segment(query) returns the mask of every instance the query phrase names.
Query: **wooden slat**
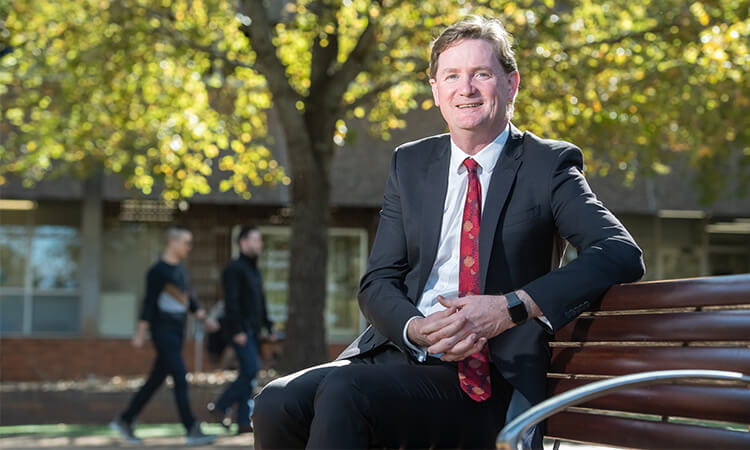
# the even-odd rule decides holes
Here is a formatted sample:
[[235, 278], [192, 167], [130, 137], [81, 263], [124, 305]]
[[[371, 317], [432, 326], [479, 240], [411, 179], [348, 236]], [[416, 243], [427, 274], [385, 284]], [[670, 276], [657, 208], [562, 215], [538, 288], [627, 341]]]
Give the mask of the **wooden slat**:
[[547, 435], [557, 438], [599, 443], [632, 448], [653, 449], [750, 449], [750, 432], [743, 432], [671, 423], [657, 422], [598, 415], [565, 412], [554, 416], [548, 420]]
[[618, 316], [596, 316], [582, 317], [557, 332], [554, 339], [558, 341], [726, 341], [750, 341], [750, 311], [720, 311], [653, 314], [638, 314]]
[[613, 286], [604, 296], [600, 304], [596, 309], [604, 311], [641, 309], [730, 305], [750, 304], [750, 274], [723, 276], [637, 283]]
[[662, 347], [633, 347], [611, 346], [601, 347], [597, 346], [578, 348], [553, 348], [550, 372], [557, 373], [604, 375], [621, 375], [646, 371], [681, 369], [694, 369], [723, 370], [745, 372], [750, 368], [750, 348]]
[[[589, 408], [665, 416], [673, 416], [707, 420], [714, 420], [750, 424], [750, 388], [715, 385], [658, 385], [615, 392], [576, 406]], [[549, 379], [550, 395], [556, 395], [591, 382], [584, 380], [573, 380]]]

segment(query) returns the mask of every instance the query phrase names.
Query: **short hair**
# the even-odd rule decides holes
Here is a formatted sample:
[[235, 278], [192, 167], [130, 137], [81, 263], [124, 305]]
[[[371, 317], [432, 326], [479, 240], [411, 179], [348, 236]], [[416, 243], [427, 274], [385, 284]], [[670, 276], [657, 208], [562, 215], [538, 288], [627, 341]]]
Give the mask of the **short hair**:
[[240, 230], [237, 236], [237, 242], [239, 243], [240, 240], [247, 238], [250, 233], [254, 231], [259, 231], [258, 227], [253, 225], [244, 225]]
[[511, 43], [512, 38], [499, 20], [471, 15], [448, 27], [432, 42], [429, 72], [430, 78], [434, 79], [438, 69], [438, 59], [441, 53], [458, 42], [467, 39], [481, 39], [491, 44], [495, 55], [506, 74], [517, 70], [517, 65]]
[[166, 241], [169, 242], [176, 239], [181, 235], [185, 233], [191, 233], [191, 230], [187, 227], [183, 225], [176, 224], [168, 227], [165, 234]]

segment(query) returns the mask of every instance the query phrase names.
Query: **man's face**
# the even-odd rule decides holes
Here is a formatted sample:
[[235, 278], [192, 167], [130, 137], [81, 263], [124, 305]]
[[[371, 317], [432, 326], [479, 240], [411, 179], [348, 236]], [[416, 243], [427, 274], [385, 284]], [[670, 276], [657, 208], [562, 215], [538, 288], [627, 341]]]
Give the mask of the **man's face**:
[[501, 132], [507, 123], [507, 111], [516, 94], [519, 80], [517, 72], [506, 74], [493, 52], [492, 44], [480, 39], [467, 39], [458, 42], [441, 53], [438, 58], [436, 76], [430, 81], [435, 101], [448, 125], [451, 134], [479, 133], [492, 138]]
[[181, 233], [180, 233], [173, 239], [172, 243], [172, 247], [175, 254], [181, 261], [187, 258], [192, 248], [193, 242], [193, 237], [191, 232], [186, 231]]
[[254, 230], [250, 232], [245, 238], [240, 240], [240, 249], [242, 253], [248, 256], [252, 257], [256, 257], [260, 255], [263, 249], [263, 242], [262, 235], [259, 230]]

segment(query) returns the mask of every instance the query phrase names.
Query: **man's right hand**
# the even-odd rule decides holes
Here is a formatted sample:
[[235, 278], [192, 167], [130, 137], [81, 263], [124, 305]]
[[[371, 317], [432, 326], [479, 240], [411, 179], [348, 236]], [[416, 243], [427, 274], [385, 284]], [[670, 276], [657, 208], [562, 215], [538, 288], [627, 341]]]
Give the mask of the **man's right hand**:
[[148, 321], [140, 320], [137, 325], [136, 330], [133, 337], [131, 341], [132, 346], [136, 348], [141, 348], [143, 345], [145, 340], [145, 336], [149, 326]]
[[133, 337], [131, 341], [132, 346], [136, 348], [141, 348], [143, 345], [145, 340], [143, 335], [139, 333], [136, 333]]
[[436, 338], [435, 331], [440, 330], [452, 322], [450, 316], [456, 312], [457, 308], [446, 308], [448, 309], [431, 314], [426, 317], [417, 317], [409, 323], [407, 330], [407, 336], [411, 343], [420, 347], [428, 347], [438, 341]]
[[427, 347], [429, 353], [442, 353], [441, 359], [448, 361], [459, 361], [481, 350], [487, 344], [487, 339], [469, 331], [464, 325], [466, 320], [462, 315], [455, 315], [459, 310], [453, 306], [442, 311], [437, 312], [423, 318], [416, 318], [410, 322], [407, 331], [407, 336], [412, 344], [422, 347]]
[[206, 317], [203, 322], [205, 331], [209, 333], [212, 333], [217, 331], [221, 328], [219, 322], [215, 319], [211, 317]]
[[237, 344], [241, 346], [244, 346], [247, 342], [247, 337], [246, 333], [242, 332], [241, 333], [235, 334], [233, 337], [233, 341]]

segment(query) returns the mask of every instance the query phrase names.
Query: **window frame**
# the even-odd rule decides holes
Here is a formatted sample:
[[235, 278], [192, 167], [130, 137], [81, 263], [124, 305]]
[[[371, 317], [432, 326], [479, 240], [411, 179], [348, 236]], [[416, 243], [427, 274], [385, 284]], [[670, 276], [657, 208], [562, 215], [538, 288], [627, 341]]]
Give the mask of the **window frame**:
[[[17, 223], [0, 223], [0, 226], [16, 226], [23, 229], [23, 237], [26, 241], [24, 248], [25, 255], [22, 286], [0, 286], [0, 297], [11, 296], [22, 296], [21, 326], [19, 331], [8, 331], [0, 329], [0, 337], [73, 337], [80, 336], [82, 324], [80, 311], [81, 303], [81, 280], [84, 275], [81, 266], [81, 255], [79, 251], [76, 260], [79, 270], [75, 277], [77, 282], [75, 288], [40, 288], [34, 286], [34, 260], [32, 256], [34, 245], [34, 239], [37, 235], [40, 227], [66, 227], [74, 230], [79, 250], [83, 248], [81, 223], [73, 221], [62, 221], [58, 223], [50, 223], [45, 220], [38, 220], [40, 216], [53, 213], [54, 208], [66, 208], [66, 205], [44, 204], [36, 204], [34, 209], [21, 212], [25, 218]], [[73, 331], [39, 331], [33, 329], [34, 319], [35, 297], [56, 296], [72, 299], [77, 305], [76, 323]], [[77, 209], [74, 213], [80, 215]]]

